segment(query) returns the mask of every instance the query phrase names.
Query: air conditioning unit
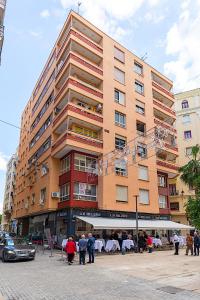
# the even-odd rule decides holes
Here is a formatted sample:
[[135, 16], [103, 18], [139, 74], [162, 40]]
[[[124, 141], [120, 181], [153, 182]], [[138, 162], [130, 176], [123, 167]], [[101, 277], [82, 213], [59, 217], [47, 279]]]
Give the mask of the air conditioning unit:
[[58, 192], [52, 192], [51, 196], [53, 197], [51, 198], [60, 198], [60, 193]]

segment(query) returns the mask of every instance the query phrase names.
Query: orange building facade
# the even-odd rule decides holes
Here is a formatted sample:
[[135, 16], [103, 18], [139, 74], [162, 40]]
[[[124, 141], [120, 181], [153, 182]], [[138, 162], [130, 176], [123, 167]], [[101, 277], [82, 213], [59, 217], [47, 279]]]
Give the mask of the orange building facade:
[[[16, 187], [14, 201], [13, 220], [17, 221], [22, 234], [35, 231], [40, 232], [46, 223], [54, 234], [74, 234], [82, 225], [76, 220], [76, 216], [97, 216], [135, 218], [136, 206], [135, 195], [139, 195], [138, 209], [140, 218], [151, 219], [170, 219], [168, 179], [176, 176], [177, 172], [176, 160], [178, 153], [176, 142], [176, 131], [173, 126], [176, 118], [175, 113], [172, 108], [174, 103], [171, 81], [76, 13], [71, 11], [67, 19], [23, 113], [21, 120], [21, 130], [19, 146], [19, 161], [17, 166]], [[164, 140], [154, 148], [153, 144], [156, 128], [163, 129], [167, 132]]]

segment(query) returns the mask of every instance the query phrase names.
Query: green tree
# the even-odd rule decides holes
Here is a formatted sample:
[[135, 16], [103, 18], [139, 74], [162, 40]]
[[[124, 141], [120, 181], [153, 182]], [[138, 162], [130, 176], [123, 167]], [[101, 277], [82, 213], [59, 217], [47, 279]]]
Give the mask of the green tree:
[[192, 147], [192, 159], [185, 165], [181, 167], [180, 167], [179, 171], [180, 173], [180, 177], [183, 182], [190, 187], [194, 188], [195, 192], [196, 195], [200, 195], [200, 149], [199, 145], [195, 145], [197, 146]]
[[180, 178], [188, 187], [192, 187], [193, 188], [195, 192], [195, 196], [193, 197], [190, 196], [185, 206], [187, 216], [192, 225], [199, 229], [200, 229], [200, 149], [199, 145], [195, 145], [197, 146], [192, 147], [192, 157], [190, 161], [179, 169], [180, 177]]
[[2, 214], [0, 214], [0, 223], [1, 225], [2, 218]]

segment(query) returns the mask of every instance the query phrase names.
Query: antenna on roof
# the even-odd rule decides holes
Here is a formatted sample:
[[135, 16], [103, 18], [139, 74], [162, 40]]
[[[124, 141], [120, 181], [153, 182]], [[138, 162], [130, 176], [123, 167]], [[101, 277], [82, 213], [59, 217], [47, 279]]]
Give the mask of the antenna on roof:
[[77, 4], [78, 6], [77, 11], [78, 15], [80, 11], [80, 7], [82, 3], [81, 2], [77, 2], [79, 3]]
[[141, 58], [141, 60], [145, 61], [148, 57], [148, 53], [146, 51], [145, 53]]

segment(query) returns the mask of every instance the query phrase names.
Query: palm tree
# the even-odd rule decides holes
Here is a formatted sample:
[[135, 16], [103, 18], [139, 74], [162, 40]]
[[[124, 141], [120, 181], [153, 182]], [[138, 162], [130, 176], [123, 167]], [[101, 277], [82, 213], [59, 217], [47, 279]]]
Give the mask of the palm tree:
[[195, 192], [196, 195], [200, 195], [200, 147], [199, 145], [195, 145], [197, 146], [192, 147], [192, 159], [185, 165], [179, 168], [180, 178], [185, 184], [193, 188], [194, 188]]

